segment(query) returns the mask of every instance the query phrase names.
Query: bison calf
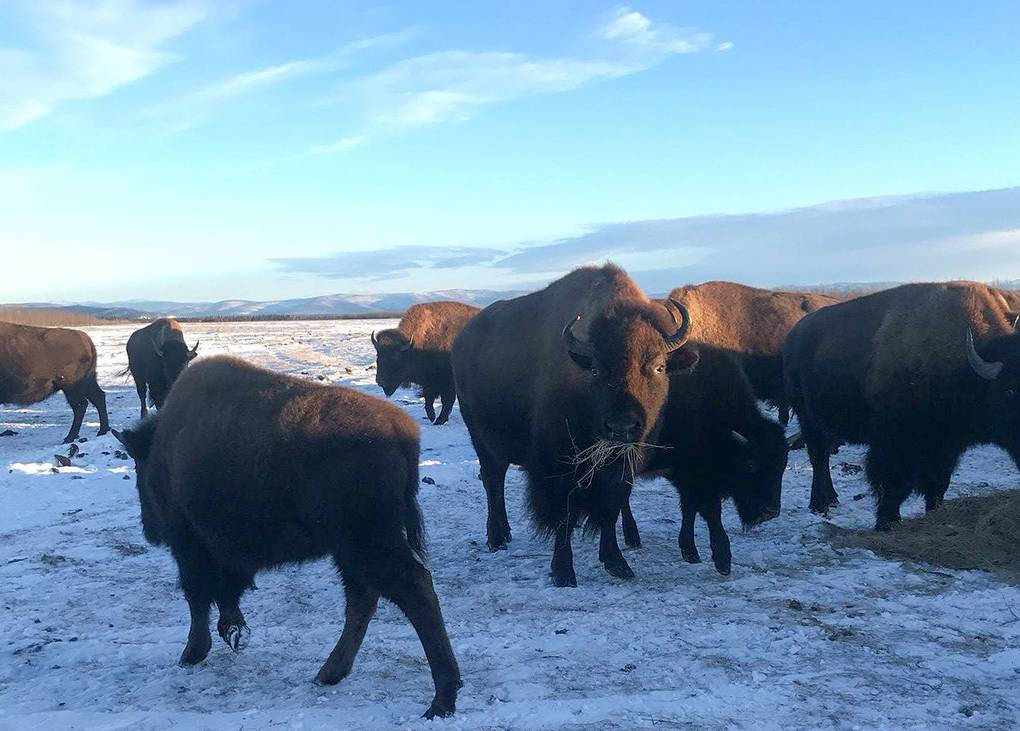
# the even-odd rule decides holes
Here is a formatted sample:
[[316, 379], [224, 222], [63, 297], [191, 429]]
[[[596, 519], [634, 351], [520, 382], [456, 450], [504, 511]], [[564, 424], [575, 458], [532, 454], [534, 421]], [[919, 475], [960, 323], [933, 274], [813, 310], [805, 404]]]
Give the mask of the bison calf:
[[[454, 341], [466, 323], [479, 312], [478, 308], [452, 301], [418, 304], [409, 308], [397, 327], [372, 334], [372, 342], [377, 352], [376, 382], [389, 397], [402, 385], [421, 385], [427, 418], [437, 426], [447, 422], [455, 402], [456, 395], [450, 357]], [[437, 395], [441, 400], [441, 410], [437, 419], [434, 404]]]
[[88, 403], [92, 403], [98, 411], [100, 422], [99, 436], [108, 433], [109, 427], [105, 393], [99, 386], [96, 378], [97, 356], [95, 345], [89, 336], [81, 331], [62, 328], [37, 327], [0, 322], [0, 404], [28, 405], [40, 402], [59, 391], [63, 392], [73, 412], [72, 425], [63, 443], [70, 443], [78, 438]]
[[333, 685], [348, 675], [381, 595], [395, 603], [411, 621], [425, 650], [435, 684], [435, 697], [425, 717], [452, 715], [461, 679], [429, 572], [424, 564], [423, 529], [417, 499], [419, 447], [417, 425], [399, 408], [350, 389], [320, 385], [266, 371], [229, 357], [214, 357], [184, 370], [159, 415], [118, 436], [135, 460], [143, 530], [150, 543], [168, 545], [178, 564], [181, 584], [191, 612], [191, 629], [180, 662], [188, 666], [202, 661], [210, 651], [209, 610], [214, 601], [219, 609], [218, 633], [235, 651], [247, 629], [238, 601], [258, 570], [330, 555], [342, 576], [347, 598], [343, 635], [317, 675], [317, 682]]
[[198, 341], [190, 350], [186, 345], [181, 327], [175, 318], [160, 318], [133, 333], [129, 338], [126, 347], [130, 372], [133, 378], [141, 404], [140, 414], [143, 419], [147, 414], [146, 393], [157, 409], [162, 407], [170, 388], [186, 365], [197, 356]]
[[[646, 472], [662, 474], [675, 486], [681, 499], [682, 523], [678, 539], [681, 554], [687, 562], [696, 563], [701, 561], [694, 539], [694, 522], [699, 512], [708, 524], [713, 562], [720, 573], [727, 575], [731, 570], [730, 542], [721, 520], [721, 505], [724, 498], [732, 498], [744, 526], [749, 527], [774, 518], [779, 512], [782, 481], [787, 461], [787, 445], [782, 427], [760, 413], [754, 391], [737, 359], [723, 349], [698, 344], [699, 361], [691, 371], [673, 375], [659, 442], [665, 449], [653, 450]], [[640, 545], [639, 533], [628, 502], [623, 511], [623, 531], [628, 546]]]

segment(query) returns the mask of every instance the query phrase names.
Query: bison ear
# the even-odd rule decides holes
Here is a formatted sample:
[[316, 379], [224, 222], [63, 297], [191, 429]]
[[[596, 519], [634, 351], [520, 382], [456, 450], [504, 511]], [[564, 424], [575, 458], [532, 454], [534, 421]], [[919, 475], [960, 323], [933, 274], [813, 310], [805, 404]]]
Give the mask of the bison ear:
[[692, 346], [684, 346], [669, 354], [667, 361], [667, 366], [668, 372], [672, 375], [681, 375], [692, 371], [700, 360], [700, 354], [697, 348]]
[[577, 353], [572, 350], [567, 350], [567, 352], [574, 363], [581, 369], [591, 371], [593, 364], [593, 362], [591, 357]]
[[128, 454], [137, 462], [147, 458], [151, 447], [156, 425], [156, 417], [141, 423], [138, 427], [121, 432], [113, 431], [114, 435], [125, 448]]

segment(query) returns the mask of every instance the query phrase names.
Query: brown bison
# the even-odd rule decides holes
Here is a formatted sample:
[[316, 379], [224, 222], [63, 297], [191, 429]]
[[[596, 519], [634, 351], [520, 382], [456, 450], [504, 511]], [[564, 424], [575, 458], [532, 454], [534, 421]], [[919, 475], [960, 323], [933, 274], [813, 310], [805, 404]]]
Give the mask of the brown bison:
[[146, 392], [157, 409], [162, 407], [170, 388], [184, 368], [197, 354], [198, 342], [190, 349], [186, 346], [182, 329], [175, 318], [160, 318], [132, 333], [127, 342], [128, 370], [132, 375], [141, 404], [140, 411], [141, 419], [147, 415]]
[[72, 425], [63, 443], [70, 443], [78, 438], [88, 403], [92, 404], [98, 412], [100, 420], [99, 436], [109, 432], [109, 425], [105, 394], [98, 384], [96, 377], [97, 357], [95, 345], [89, 336], [83, 332], [71, 329], [38, 327], [0, 322], [0, 404], [30, 405], [41, 401], [62, 390], [73, 412]]
[[[752, 527], [779, 515], [782, 481], [787, 461], [787, 445], [782, 427], [761, 413], [753, 390], [740, 364], [728, 351], [692, 342], [689, 346], [698, 348], [699, 359], [695, 368], [671, 376], [669, 399], [663, 413], [663, 426], [656, 444], [665, 448], [650, 450], [644, 473], [665, 476], [677, 490], [681, 500], [682, 520], [678, 541], [684, 561], [696, 563], [701, 561], [694, 539], [694, 522], [699, 512], [708, 524], [713, 562], [720, 573], [727, 575], [731, 570], [730, 541], [721, 521], [721, 507], [723, 498], [732, 497], [744, 527]], [[626, 544], [640, 546], [638, 529], [628, 502], [623, 509], [623, 528]]]
[[[401, 385], [421, 385], [427, 418], [437, 426], [447, 423], [456, 399], [456, 393], [450, 361], [450, 353], [456, 338], [466, 323], [479, 312], [479, 308], [457, 302], [444, 301], [421, 304], [410, 307], [402, 318], [397, 328], [372, 333], [372, 342], [377, 352], [376, 381], [387, 396], [391, 396]], [[434, 404], [437, 395], [441, 400], [441, 410], [437, 419]]]
[[419, 454], [418, 427], [400, 408], [351, 389], [321, 385], [259, 369], [239, 360], [221, 356], [202, 361], [183, 371], [158, 415], [119, 436], [135, 461], [144, 535], [151, 543], [168, 545], [178, 564], [181, 586], [190, 607], [191, 629], [180, 662], [188, 666], [204, 660], [211, 648], [209, 617], [212, 602], [219, 608], [218, 633], [235, 651], [248, 632], [238, 601], [259, 570], [330, 555], [341, 575], [347, 596], [346, 618], [341, 638], [318, 673], [317, 682], [333, 685], [349, 674], [381, 595], [396, 604], [410, 620], [423, 644], [437, 690], [425, 717], [452, 715], [461, 679], [429, 573], [424, 564], [423, 528], [417, 500]]
[[877, 499], [875, 528], [886, 529], [900, 518], [900, 504], [913, 492], [923, 494], [928, 511], [940, 505], [960, 455], [972, 444], [989, 443], [1002, 446], [1016, 461], [1020, 459], [1020, 339], [1015, 330], [1016, 315], [996, 291], [976, 282], [904, 285], [819, 310], [804, 318], [791, 332], [784, 351], [787, 389], [799, 419], [813, 468], [810, 508], [821, 513], [839, 502], [829, 474], [828, 453], [834, 440], [868, 444], [867, 475]]
[[691, 326], [685, 307], [672, 302], [668, 307], [650, 301], [625, 272], [613, 265], [578, 269], [536, 293], [494, 303], [467, 323], [454, 345], [452, 360], [461, 411], [477, 453], [488, 504], [487, 538], [490, 551], [506, 548], [511, 535], [504, 499], [504, 479], [509, 463], [521, 465], [527, 474], [529, 507], [538, 529], [555, 536], [551, 573], [556, 586], [576, 586], [570, 539], [580, 519], [600, 534], [599, 558], [609, 573], [622, 579], [634, 576], [617, 543], [615, 525], [644, 457], [644, 445], [655, 440], [670, 387], [670, 373], [690, 368], [697, 354], [684, 348]]
[[685, 304], [692, 314], [692, 339], [726, 349], [735, 355], [743, 366], [758, 398], [777, 406], [780, 422], [785, 426], [789, 419], [789, 410], [783, 384], [782, 351], [786, 336], [795, 324], [808, 313], [840, 301], [835, 297], [819, 294], [777, 291], [755, 288], [731, 282], [712, 281], [706, 283], [681, 287], [673, 290], [669, 297]]

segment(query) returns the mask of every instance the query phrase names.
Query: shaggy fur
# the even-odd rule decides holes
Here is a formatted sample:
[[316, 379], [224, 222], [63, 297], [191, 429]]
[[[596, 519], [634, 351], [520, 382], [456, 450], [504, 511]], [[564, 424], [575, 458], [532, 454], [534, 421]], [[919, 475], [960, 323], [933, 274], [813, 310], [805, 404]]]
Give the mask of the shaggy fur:
[[[450, 361], [450, 354], [455, 340], [466, 323], [479, 312], [479, 308], [456, 302], [445, 301], [415, 305], [408, 309], [397, 328], [384, 330], [373, 336], [377, 353], [376, 370], [376, 382], [390, 397], [400, 385], [421, 385], [427, 418], [437, 426], [447, 422], [456, 399], [456, 393]], [[437, 419], [434, 403], [437, 396], [441, 399], [441, 410]]]
[[[885, 529], [900, 519], [899, 506], [913, 492], [924, 495], [929, 510], [940, 505], [960, 455], [971, 445], [990, 442], [1007, 450], [1016, 462], [1020, 457], [1020, 337], [1014, 331], [1014, 316], [1001, 294], [985, 285], [971, 282], [905, 285], [819, 310], [803, 319], [791, 332], [784, 353], [787, 389], [800, 422], [813, 467], [811, 509], [821, 513], [839, 502], [829, 475], [829, 453], [834, 440], [868, 444], [867, 473], [877, 499], [876, 528]], [[968, 363], [966, 344], [967, 329], [973, 332], [977, 351], [984, 360], [1004, 363], [1000, 375], [992, 381], [980, 377]]]
[[96, 378], [97, 356], [95, 345], [89, 336], [78, 330], [38, 327], [0, 322], [0, 404], [30, 405], [44, 400], [58, 391], [63, 392], [73, 412], [72, 425], [63, 442], [68, 444], [78, 438], [88, 402], [96, 408], [100, 419], [99, 436], [110, 431], [105, 393], [99, 386]]
[[238, 601], [259, 570], [331, 555], [342, 577], [347, 597], [346, 620], [341, 638], [317, 676], [318, 683], [335, 684], [349, 673], [380, 595], [394, 602], [410, 620], [423, 644], [437, 690], [426, 716], [449, 715], [454, 711], [460, 676], [424, 557], [421, 517], [417, 503], [419, 448], [417, 426], [400, 408], [350, 389], [322, 385], [269, 372], [232, 358], [216, 357], [197, 362], [182, 373], [158, 416], [119, 436], [135, 460], [144, 534], [150, 542], [168, 545], [178, 564], [182, 588], [191, 610], [191, 630], [180, 663], [190, 665], [202, 661], [210, 651], [209, 613], [213, 601], [219, 608], [218, 634], [236, 651], [248, 631]]
[[[681, 498], [682, 522], [678, 540], [683, 558], [690, 563], [700, 562], [700, 558], [694, 539], [694, 525], [697, 513], [708, 523], [713, 561], [720, 574], [729, 574], [731, 569], [730, 543], [721, 519], [721, 503], [724, 498], [733, 498], [745, 528], [773, 519], [779, 513], [782, 480], [787, 460], [787, 448], [782, 427], [761, 414], [754, 393], [739, 362], [726, 350], [692, 342], [701, 356], [692, 371], [672, 375], [669, 400], [664, 411], [662, 431], [657, 442], [665, 448], [650, 453], [645, 472], [660, 474], [671, 481]], [[627, 545], [640, 546], [640, 536], [628, 502], [623, 511], [623, 529]]]
[[[550, 571], [556, 586], [576, 586], [571, 544], [572, 529], [581, 521], [600, 534], [599, 557], [610, 574], [624, 578], [634, 576], [616, 542], [615, 525], [640, 461], [629, 454], [591, 470], [576, 457], [600, 440], [631, 444], [653, 443], [669, 390], [669, 370], [689, 368], [697, 355], [682, 347], [667, 354], [664, 336], [678, 333], [677, 314], [650, 300], [620, 268], [608, 265], [576, 270], [541, 291], [490, 305], [467, 324], [454, 345], [452, 361], [462, 414], [479, 457], [488, 503], [487, 537], [490, 550], [505, 549], [511, 536], [504, 500], [504, 479], [509, 464], [521, 464], [528, 476], [528, 504], [537, 528], [556, 537]], [[591, 347], [591, 355], [568, 350], [563, 329], [574, 322], [573, 333]]]
[[750, 287], [730, 282], [713, 281], [697, 285], [691, 285], [674, 289], [670, 296], [688, 306], [692, 316], [692, 339], [726, 349], [742, 364], [758, 398], [770, 402], [778, 408], [780, 420], [784, 426], [788, 423], [789, 411], [783, 383], [782, 350], [787, 335], [796, 323], [808, 313], [837, 302], [837, 298], [820, 294], [777, 291]]
[[198, 344], [188, 350], [180, 324], [174, 318], [161, 318], [132, 333], [127, 343], [128, 370], [132, 375], [140, 401], [140, 418], [147, 416], [147, 396], [157, 408], [161, 408], [171, 387], [185, 366], [196, 357]]

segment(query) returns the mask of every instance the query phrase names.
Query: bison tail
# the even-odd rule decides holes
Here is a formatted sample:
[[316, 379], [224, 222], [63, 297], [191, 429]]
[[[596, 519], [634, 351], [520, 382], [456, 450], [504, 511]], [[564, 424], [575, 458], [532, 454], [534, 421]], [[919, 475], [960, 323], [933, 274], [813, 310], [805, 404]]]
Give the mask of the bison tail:
[[404, 516], [405, 530], [408, 543], [417, 560], [424, 566], [427, 562], [427, 549], [425, 543], [425, 530], [424, 523], [417, 497], [419, 473], [417, 452], [412, 461], [404, 496], [405, 504]]
[[127, 377], [130, 373], [130, 366], [123, 369], [123, 370], [116, 373], [116, 377], [121, 378]]

